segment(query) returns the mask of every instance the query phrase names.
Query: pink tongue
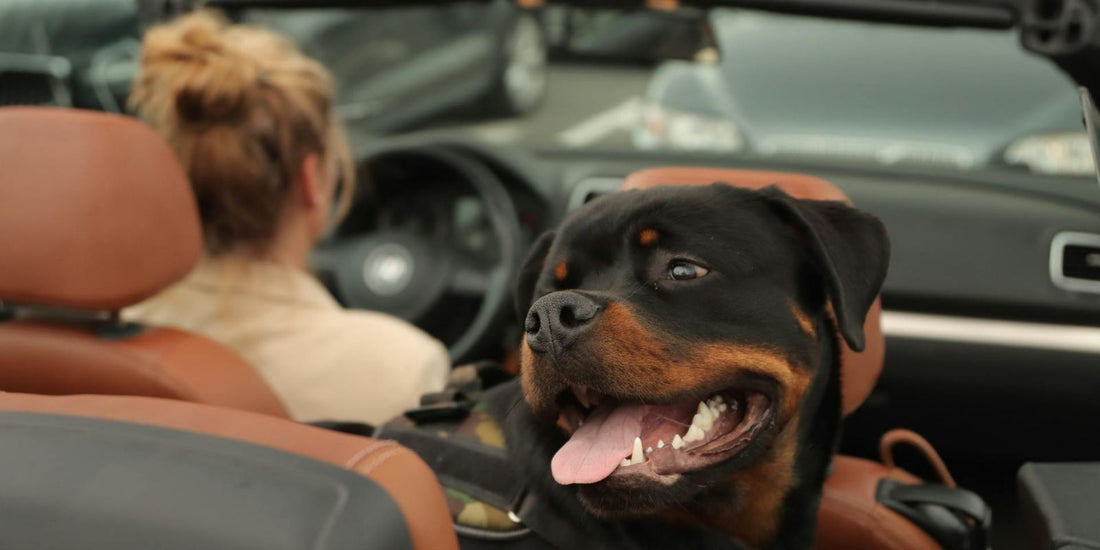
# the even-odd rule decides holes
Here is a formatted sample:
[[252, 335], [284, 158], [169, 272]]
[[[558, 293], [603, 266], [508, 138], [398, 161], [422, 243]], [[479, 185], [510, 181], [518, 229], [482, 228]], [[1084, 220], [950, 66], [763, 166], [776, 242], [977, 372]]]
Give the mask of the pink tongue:
[[634, 439], [640, 435], [641, 423], [645, 410], [645, 405], [631, 404], [627, 405], [603, 405], [594, 410], [580, 427], [553, 457], [551, 467], [554, 479], [562, 485], [595, 483], [608, 477], [620, 464], [622, 459], [631, 456]]

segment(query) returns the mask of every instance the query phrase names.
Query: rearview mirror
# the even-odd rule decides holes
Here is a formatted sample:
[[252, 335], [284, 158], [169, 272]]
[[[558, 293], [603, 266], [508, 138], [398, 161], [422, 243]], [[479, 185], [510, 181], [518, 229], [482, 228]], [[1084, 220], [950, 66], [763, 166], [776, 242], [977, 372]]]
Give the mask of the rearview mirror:
[[717, 47], [705, 11], [694, 9], [680, 9], [672, 11], [659, 11], [639, 9], [630, 10], [580, 7], [571, 5], [549, 5], [542, 10], [543, 23], [552, 55], [562, 58], [598, 61], [653, 64], [670, 59], [697, 60], [701, 58], [712, 60], [717, 58]]

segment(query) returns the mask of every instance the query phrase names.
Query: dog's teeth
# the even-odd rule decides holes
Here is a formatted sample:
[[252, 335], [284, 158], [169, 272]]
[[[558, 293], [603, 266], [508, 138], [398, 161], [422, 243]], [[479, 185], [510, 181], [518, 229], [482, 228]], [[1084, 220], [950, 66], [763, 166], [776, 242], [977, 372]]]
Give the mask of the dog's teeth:
[[707, 431], [713, 426], [714, 418], [715, 418], [708, 409], [703, 413], [698, 413], [693, 417], [692, 426], [696, 426], [703, 431]]
[[690, 427], [698, 428], [699, 430], [704, 431], [709, 430], [713, 422], [709, 415], [697, 414], [693, 418], [692, 423]]
[[676, 434], [673, 439], [671, 445], [674, 450], [679, 450], [684, 448], [686, 444], [679, 434]]
[[630, 464], [641, 464], [642, 462], [646, 462], [646, 455], [641, 453], [641, 438], [634, 438], [634, 449], [630, 453]]
[[628, 458], [623, 458], [620, 464], [620, 467], [626, 467], [631, 465], [632, 463], [630, 459]]
[[645, 449], [645, 453], [647, 454], [651, 454], [653, 451], [653, 447], [650, 446]]
[[719, 412], [725, 412], [728, 408], [727, 404], [725, 403], [719, 403], [718, 408]]
[[710, 425], [713, 421], [715, 417], [711, 409], [706, 403], [700, 402], [698, 407], [697, 414], [707, 421], [707, 425], [703, 426], [704, 429], [709, 429]]
[[691, 426], [697, 427], [702, 431], [709, 430], [713, 425], [714, 420], [716, 417], [708, 407], [704, 403], [700, 402], [698, 412], [693, 417]]
[[644, 459], [642, 444], [640, 437], [635, 437], [631, 458], [631, 462], [635, 464], [639, 463], [644, 462], [645, 458]]
[[694, 441], [701, 440], [705, 437], [704, 431], [697, 426], [697, 425], [692, 424], [683, 438], [683, 442], [690, 442]]
[[660, 449], [664, 447], [665, 445], [664, 441], [663, 440], [659, 440], [657, 444], [657, 448]]

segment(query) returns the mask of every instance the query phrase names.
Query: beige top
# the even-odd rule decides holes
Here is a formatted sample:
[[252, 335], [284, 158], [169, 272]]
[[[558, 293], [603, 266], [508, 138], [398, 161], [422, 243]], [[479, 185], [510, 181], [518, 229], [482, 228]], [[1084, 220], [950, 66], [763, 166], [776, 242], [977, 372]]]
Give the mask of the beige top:
[[153, 325], [176, 327], [208, 337], [240, 353], [265, 378], [297, 421], [333, 420], [362, 422], [377, 425], [418, 404], [420, 394], [441, 390], [449, 372], [449, 359], [441, 343], [408, 323], [385, 314], [343, 309], [317, 280], [300, 270], [272, 263], [206, 259], [181, 282], [158, 295], [124, 312], [125, 318]]

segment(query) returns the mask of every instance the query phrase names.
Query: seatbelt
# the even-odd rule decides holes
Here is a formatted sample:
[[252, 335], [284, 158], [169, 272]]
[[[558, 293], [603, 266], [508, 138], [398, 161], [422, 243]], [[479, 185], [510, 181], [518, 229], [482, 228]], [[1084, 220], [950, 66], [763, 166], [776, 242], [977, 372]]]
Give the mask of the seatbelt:
[[440, 437], [428, 428], [385, 425], [377, 430], [374, 437], [396, 441], [414, 451], [426, 461], [443, 484], [452, 487], [488, 504], [505, 510], [514, 511], [513, 507], [521, 498], [525, 484], [512, 465], [506, 451], [461, 439]]

